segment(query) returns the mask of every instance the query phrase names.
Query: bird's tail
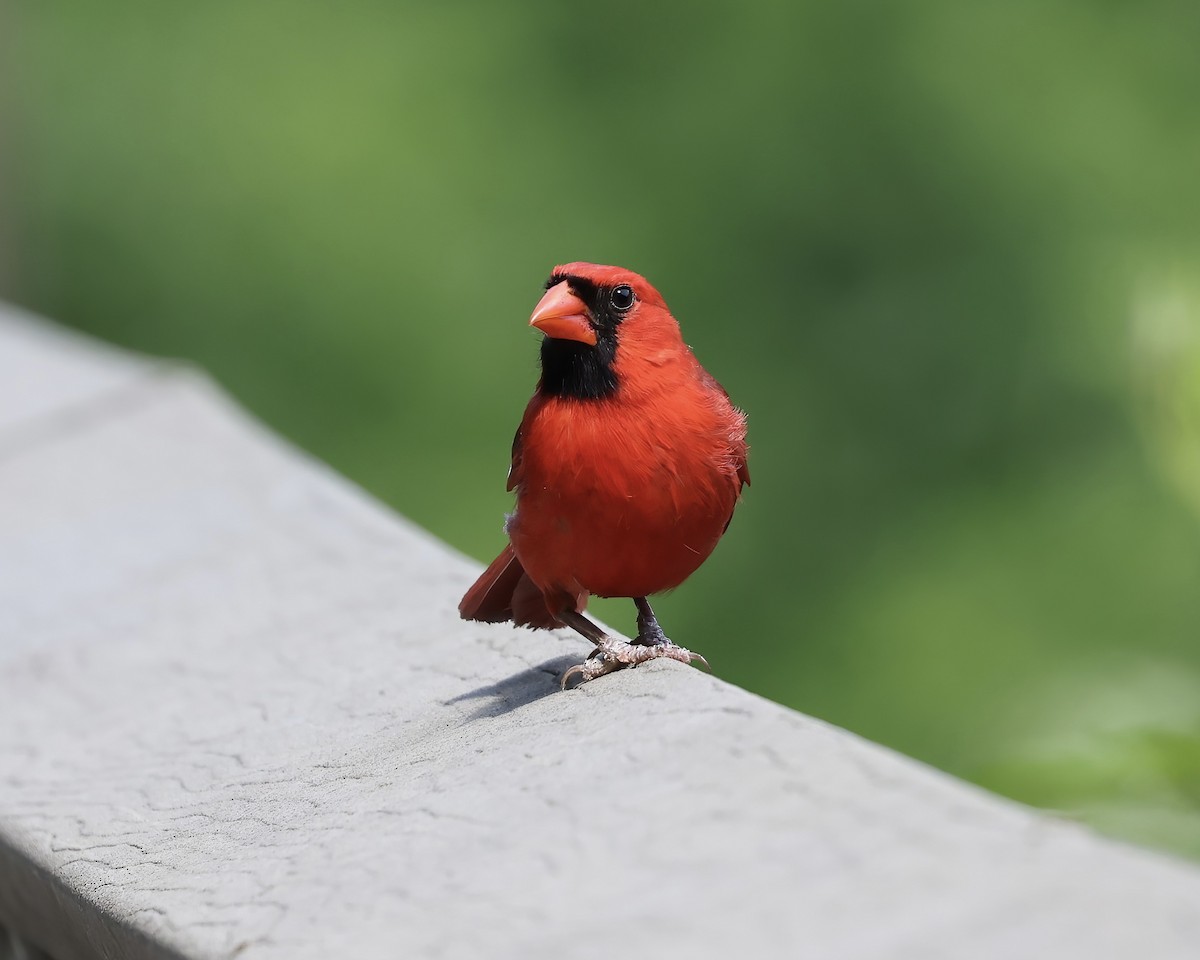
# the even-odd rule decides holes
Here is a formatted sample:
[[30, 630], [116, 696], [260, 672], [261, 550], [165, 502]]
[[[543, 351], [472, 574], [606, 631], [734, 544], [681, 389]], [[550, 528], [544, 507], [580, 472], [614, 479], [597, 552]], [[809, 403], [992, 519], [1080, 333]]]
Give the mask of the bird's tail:
[[512, 621], [518, 625], [545, 628], [552, 628], [560, 624], [549, 611], [541, 592], [529, 578], [510, 544], [499, 555], [468, 590], [459, 605], [461, 619], [488, 622]]

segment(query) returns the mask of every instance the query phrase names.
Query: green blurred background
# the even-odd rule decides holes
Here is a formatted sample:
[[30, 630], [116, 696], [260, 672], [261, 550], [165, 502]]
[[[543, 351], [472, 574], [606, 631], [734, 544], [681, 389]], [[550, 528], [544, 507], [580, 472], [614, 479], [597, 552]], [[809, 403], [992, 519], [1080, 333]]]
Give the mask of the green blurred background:
[[[1193, 2], [679, 3], [602, 5], [360, 2], [51, 3], [15, 0], [0, 9], [0, 296], [123, 345], [199, 362], [266, 421], [451, 543], [483, 560], [499, 551], [510, 438], [536, 376], [536, 340], [525, 322], [552, 265], [577, 258], [624, 264], [645, 273], [665, 294], [700, 357], [750, 415], [754, 484], [718, 553], [658, 610], [675, 638], [707, 654], [720, 676], [1017, 798], [1079, 816], [1112, 833], [1200, 857], [1200, 8]], [[632, 629], [631, 605], [596, 607], [615, 626]]]

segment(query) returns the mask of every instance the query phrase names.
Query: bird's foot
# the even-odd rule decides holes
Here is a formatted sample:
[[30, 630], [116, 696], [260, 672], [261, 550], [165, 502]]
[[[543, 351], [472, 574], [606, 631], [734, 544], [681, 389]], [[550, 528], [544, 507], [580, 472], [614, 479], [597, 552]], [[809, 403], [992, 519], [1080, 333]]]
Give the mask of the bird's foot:
[[633, 643], [606, 636], [596, 642], [596, 647], [586, 661], [567, 670], [562, 677], [561, 687], [564, 691], [571, 679], [578, 677], [581, 684], [628, 666], [634, 666], [652, 659], [668, 658], [687, 664], [698, 662], [711, 673], [711, 669], [705, 657], [674, 644], [659, 630], [656, 637], [648, 635], [643, 631]]

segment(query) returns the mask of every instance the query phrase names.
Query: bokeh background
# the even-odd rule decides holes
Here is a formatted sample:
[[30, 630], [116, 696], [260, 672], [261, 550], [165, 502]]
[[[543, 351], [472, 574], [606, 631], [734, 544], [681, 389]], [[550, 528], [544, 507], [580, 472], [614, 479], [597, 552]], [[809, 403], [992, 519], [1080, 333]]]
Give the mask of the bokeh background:
[[[1059, 810], [1115, 834], [1200, 857], [1200, 7], [1189, 0], [960, 2], [631, 3], [210, 2], [9, 3], [0, 7], [0, 296], [119, 344], [200, 363], [264, 420], [455, 546], [485, 561], [499, 550], [509, 442], [536, 375], [536, 339], [525, 322], [552, 265], [577, 258], [619, 263], [644, 272], [666, 295], [696, 352], [750, 415], [754, 484], [717, 554], [658, 609], [672, 635], [708, 655], [720, 676], [1019, 799]], [[597, 608], [616, 627], [633, 628], [629, 604]]]

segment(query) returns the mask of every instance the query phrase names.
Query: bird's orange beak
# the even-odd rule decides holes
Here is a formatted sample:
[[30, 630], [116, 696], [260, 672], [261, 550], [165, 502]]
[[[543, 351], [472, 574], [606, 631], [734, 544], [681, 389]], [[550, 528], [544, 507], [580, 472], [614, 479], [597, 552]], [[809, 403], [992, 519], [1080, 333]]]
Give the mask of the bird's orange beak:
[[590, 345], [597, 344], [596, 333], [591, 324], [587, 307], [582, 300], [573, 293], [568, 282], [563, 281], [550, 288], [538, 303], [529, 321], [530, 325], [537, 328], [550, 338], [572, 340]]

